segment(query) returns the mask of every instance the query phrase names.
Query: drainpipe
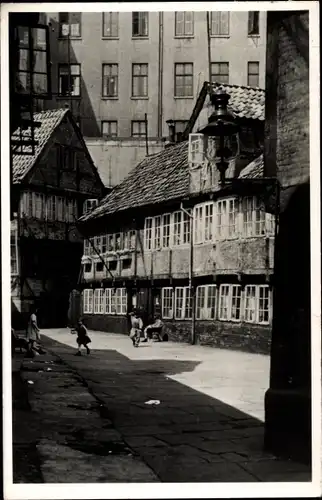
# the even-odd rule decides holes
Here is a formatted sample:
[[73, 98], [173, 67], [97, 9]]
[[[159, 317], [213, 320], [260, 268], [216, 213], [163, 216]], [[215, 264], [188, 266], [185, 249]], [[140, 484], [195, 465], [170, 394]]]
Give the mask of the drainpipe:
[[211, 84], [211, 42], [210, 23], [210, 18], [209, 11], [206, 12], [207, 31], [207, 36], [208, 62], [208, 63], [209, 83]]
[[193, 228], [193, 214], [188, 212], [183, 208], [183, 204], [181, 202], [180, 210], [187, 215], [190, 219], [190, 252], [189, 275], [189, 286], [190, 294], [192, 305], [192, 309], [191, 332], [191, 344], [194, 345], [196, 344], [195, 318], [195, 296], [193, 284]]
[[162, 136], [162, 127], [163, 105], [163, 12], [159, 12], [159, 49], [158, 66], [159, 64], [158, 73], [158, 130], [158, 137], [161, 138]]

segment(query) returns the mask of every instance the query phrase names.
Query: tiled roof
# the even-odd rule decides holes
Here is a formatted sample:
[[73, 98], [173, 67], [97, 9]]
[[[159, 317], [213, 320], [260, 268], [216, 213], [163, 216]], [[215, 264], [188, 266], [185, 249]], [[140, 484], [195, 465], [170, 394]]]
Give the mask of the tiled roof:
[[[170, 147], [161, 152], [150, 157], [145, 158], [137, 167], [132, 170], [126, 179], [112, 190], [93, 211], [79, 218], [83, 222], [122, 211], [183, 198], [189, 195], [188, 152], [188, 141]], [[239, 177], [246, 177], [253, 178], [263, 176], [263, 155], [252, 162], [243, 169]]]
[[[35, 140], [39, 142], [35, 148], [35, 155], [13, 155], [13, 183], [16, 184], [20, 183], [33, 166], [55, 129], [69, 110], [66, 108], [63, 109], [50, 110], [37, 113], [34, 114], [34, 120], [41, 122], [41, 126], [35, 129]], [[30, 135], [30, 129], [22, 132], [22, 135], [26, 134]], [[20, 132], [17, 131], [13, 134], [15, 135]]]
[[230, 96], [228, 107], [235, 116], [240, 118], [264, 120], [265, 116], [265, 92], [263, 89], [245, 86], [222, 84], [216, 82], [212, 84], [215, 91], [221, 89], [226, 91]]
[[240, 172], [239, 177], [240, 178], [251, 178], [249, 179], [258, 178], [262, 178], [264, 174], [264, 161], [263, 154], [262, 154], [250, 163]]
[[162, 203], [171, 200], [178, 199], [187, 195], [189, 191], [188, 158], [188, 142], [186, 141], [174, 146], [169, 147], [157, 154], [147, 157], [132, 170], [122, 183], [114, 188], [110, 194], [106, 196], [94, 210], [79, 219], [83, 221], [120, 211], [153, 204]]

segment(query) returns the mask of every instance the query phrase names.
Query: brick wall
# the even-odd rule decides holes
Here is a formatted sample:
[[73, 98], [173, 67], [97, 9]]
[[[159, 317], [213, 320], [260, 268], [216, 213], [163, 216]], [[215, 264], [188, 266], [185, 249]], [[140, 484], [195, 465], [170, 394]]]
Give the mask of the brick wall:
[[[239, 323], [215, 321], [196, 321], [196, 333], [199, 338], [199, 344], [204, 345], [222, 348], [228, 348], [250, 352], [254, 352], [264, 354], [269, 354], [270, 350], [270, 339], [271, 327], [244, 323]], [[97, 314], [93, 315], [87, 315], [83, 315], [85, 325], [90, 329], [108, 332], [129, 334], [129, 325], [128, 318], [124, 316], [110, 316]], [[170, 341], [187, 343], [191, 343], [191, 321], [169, 321], [165, 320], [163, 333], [168, 335]]]
[[[239, 323], [216, 321], [196, 321], [196, 334], [201, 345], [205, 345], [222, 348], [229, 348], [249, 352], [253, 352], [265, 354], [269, 354], [270, 350], [270, 340], [271, 326], [254, 325], [246, 323]], [[169, 336], [169, 340], [174, 341], [191, 343], [191, 321], [166, 321], [164, 330]]]
[[308, 33], [309, 15], [306, 11], [285, 17], [280, 21], [273, 12], [268, 14], [267, 63], [266, 133], [265, 146], [265, 176], [276, 175], [284, 188], [306, 182], [309, 176], [309, 98], [310, 94], [309, 85], [308, 43], [304, 43]]
[[127, 316], [111, 316], [100, 314], [91, 315], [89, 314], [84, 314], [82, 317], [87, 328], [94, 330], [117, 333], [129, 334], [129, 322]]

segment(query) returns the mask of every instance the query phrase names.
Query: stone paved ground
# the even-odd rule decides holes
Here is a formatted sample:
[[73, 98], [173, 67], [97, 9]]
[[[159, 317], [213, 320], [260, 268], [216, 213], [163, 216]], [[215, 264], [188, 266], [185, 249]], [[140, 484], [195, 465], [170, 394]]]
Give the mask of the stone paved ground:
[[[31, 411], [25, 421], [27, 428], [21, 422], [21, 410], [17, 411], [14, 426], [14, 448], [18, 457], [25, 448], [35, 469], [21, 473], [16, 459], [16, 482], [28, 477], [47, 482], [87, 482], [107, 482], [112, 481], [211, 482], [310, 481], [310, 471], [304, 464], [281, 460], [263, 451], [263, 398], [268, 378], [268, 357], [182, 344], [162, 343], [141, 344], [140, 349], [134, 349], [128, 338], [122, 335], [90, 332], [93, 348], [90, 356], [74, 357], [75, 339], [67, 330], [44, 330], [44, 345], [53, 356], [41, 356], [23, 362], [22, 376], [27, 384]], [[159, 400], [160, 404], [156, 406], [144, 404], [151, 399]]]

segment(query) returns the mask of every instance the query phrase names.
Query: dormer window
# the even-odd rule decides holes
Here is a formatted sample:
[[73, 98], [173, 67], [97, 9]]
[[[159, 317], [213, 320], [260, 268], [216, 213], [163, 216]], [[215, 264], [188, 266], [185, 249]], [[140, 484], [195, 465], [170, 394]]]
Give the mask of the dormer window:
[[189, 141], [188, 158], [189, 166], [195, 167], [203, 163], [205, 156], [205, 138], [204, 134], [200, 134], [196, 133], [197, 134], [189, 134]]
[[98, 204], [98, 199], [89, 199], [85, 201], [83, 207], [83, 214], [86, 214], [92, 211]]

